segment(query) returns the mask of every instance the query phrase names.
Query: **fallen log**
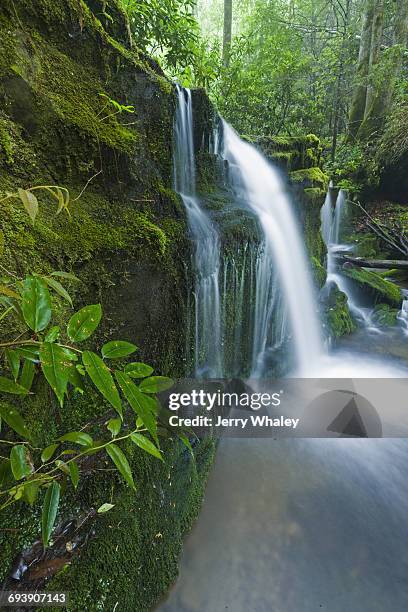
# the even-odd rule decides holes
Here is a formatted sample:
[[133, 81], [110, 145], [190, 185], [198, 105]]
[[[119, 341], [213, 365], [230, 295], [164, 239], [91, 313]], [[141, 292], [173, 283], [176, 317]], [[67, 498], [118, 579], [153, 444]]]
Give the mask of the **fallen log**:
[[373, 268], [384, 269], [403, 269], [408, 270], [408, 260], [389, 260], [369, 259], [365, 259], [361, 257], [354, 257], [338, 253], [336, 255], [334, 252], [333, 257], [340, 262], [349, 263], [359, 267]]

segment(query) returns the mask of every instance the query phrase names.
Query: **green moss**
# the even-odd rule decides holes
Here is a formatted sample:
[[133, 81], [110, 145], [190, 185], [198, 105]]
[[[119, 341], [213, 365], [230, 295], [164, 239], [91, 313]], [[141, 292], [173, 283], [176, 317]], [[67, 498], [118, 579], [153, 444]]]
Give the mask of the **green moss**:
[[343, 272], [346, 276], [354, 281], [362, 288], [369, 291], [369, 292], [373, 297], [375, 302], [384, 302], [399, 309], [402, 300], [401, 291], [399, 287], [390, 281], [383, 279], [378, 273], [369, 270], [354, 268], [344, 268]]
[[353, 254], [356, 256], [366, 258], [380, 258], [384, 254], [382, 250], [377, 236], [373, 233], [364, 231], [365, 232], [358, 232], [345, 237], [346, 242], [353, 245]]
[[376, 304], [372, 317], [375, 323], [381, 327], [395, 326], [397, 323], [397, 318], [399, 311], [398, 309], [391, 308], [389, 304]]
[[11, 122], [6, 119], [0, 118], [0, 163], [3, 156], [7, 165], [12, 165], [14, 161], [13, 153], [14, 151], [13, 142], [10, 133], [10, 124]]
[[330, 289], [329, 297], [326, 301], [325, 312], [327, 324], [330, 335], [336, 338], [352, 333], [356, 329], [356, 325], [351, 317], [349, 309], [347, 296], [337, 288], [334, 284]]
[[312, 256], [311, 258], [312, 270], [313, 277], [316, 284], [318, 288], [322, 288], [326, 281], [327, 275], [326, 270], [319, 261], [316, 257]]
[[318, 188], [322, 190], [327, 190], [329, 178], [319, 167], [314, 167], [310, 168], [306, 168], [290, 172], [290, 178], [294, 183], [298, 183], [307, 188]]

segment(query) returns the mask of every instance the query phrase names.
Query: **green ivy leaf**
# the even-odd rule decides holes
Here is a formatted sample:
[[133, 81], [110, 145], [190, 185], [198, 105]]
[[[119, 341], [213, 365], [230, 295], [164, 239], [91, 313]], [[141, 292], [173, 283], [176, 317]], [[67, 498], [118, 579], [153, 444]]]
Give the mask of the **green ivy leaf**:
[[71, 305], [71, 307], [73, 306], [71, 297], [70, 296], [63, 286], [58, 281], [53, 278], [42, 276], [43, 279], [50, 288], [51, 288]]
[[60, 334], [60, 327], [58, 326], [53, 326], [49, 331], [45, 337], [45, 341], [48, 342], [55, 342], [58, 338]]
[[142, 420], [144, 425], [158, 445], [157, 428], [157, 424], [155, 415], [152, 411], [150, 402], [145, 400], [150, 400], [150, 398], [145, 397], [127, 374], [116, 370], [115, 376], [126, 399], [138, 417], [139, 416]]
[[75, 366], [69, 359], [64, 349], [57, 344], [48, 342], [44, 342], [41, 347], [40, 352], [41, 367], [45, 377], [53, 390], [58, 399], [61, 406], [63, 405], [64, 398], [67, 388], [68, 381], [72, 370]]
[[57, 439], [59, 439], [62, 443], [66, 441], [76, 443], [83, 446], [92, 446], [93, 440], [90, 435], [83, 432], [70, 432]]
[[36, 332], [41, 331], [46, 328], [50, 321], [51, 317], [51, 300], [49, 292], [44, 282], [39, 277], [28, 277], [23, 281], [22, 302], [21, 306], [24, 319], [29, 327]]
[[35, 373], [35, 367], [32, 361], [25, 360], [24, 363], [21, 376], [20, 381], [21, 386], [30, 391], [34, 377]]
[[80, 475], [79, 469], [77, 464], [75, 461], [71, 461], [68, 465], [69, 469], [69, 473], [73, 486], [76, 491], [77, 488], [79, 483]]
[[38, 213], [38, 201], [35, 195], [30, 191], [19, 188], [18, 190], [18, 194], [22, 202], [25, 209], [29, 215], [34, 225], [36, 217]]
[[137, 348], [134, 344], [124, 341], [111, 341], [105, 344], [104, 344], [101, 351], [104, 358], [115, 359], [128, 356], [129, 355], [137, 350]]
[[102, 316], [102, 309], [100, 304], [90, 305], [86, 306], [73, 315], [68, 323], [67, 332], [70, 339], [74, 342], [80, 342], [91, 336], [99, 324]]
[[97, 513], [101, 514], [107, 512], [113, 508], [114, 506], [114, 504], [107, 503], [103, 503], [97, 510]]
[[0, 376], [0, 392], [3, 392], [18, 395], [26, 395], [29, 391], [27, 389], [14, 381], [10, 379]]
[[48, 462], [54, 454], [59, 445], [55, 443], [50, 445], [43, 450], [41, 454], [41, 461], [44, 463]]
[[29, 431], [23, 419], [14, 407], [11, 407], [1, 403], [0, 408], [0, 415], [2, 419], [6, 422], [9, 427], [22, 437], [28, 440], [31, 438]]
[[19, 353], [15, 350], [7, 348], [5, 351], [5, 354], [15, 381], [17, 381], [18, 376], [20, 367], [20, 358]]
[[132, 433], [130, 436], [131, 440], [138, 446], [146, 452], [154, 456], [163, 461], [163, 458], [158, 448], [147, 438], [141, 434], [137, 433]]
[[129, 364], [125, 366], [125, 371], [130, 377], [135, 378], [144, 378], [149, 376], [153, 372], [153, 368], [149, 365], [139, 362], [134, 362]]
[[126, 457], [120, 448], [116, 444], [112, 443], [106, 447], [106, 451], [109, 456], [125, 480], [132, 489], [136, 490], [130, 466]]
[[31, 469], [29, 463], [27, 459], [27, 448], [23, 445], [15, 445], [12, 449], [10, 455], [10, 460], [11, 468], [13, 475], [16, 480], [19, 480], [30, 475], [31, 473]]
[[47, 548], [57, 515], [60, 496], [60, 485], [55, 480], [50, 486], [47, 491], [44, 502], [42, 513], [42, 539], [44, 548]]
[[122, 406], [119, 394], [112, 376], [106, 365], [100, 357], [91, 351], [85, 351], [82, 356], [82, 359], [87, 373], [99, 391], [105, 398], [115, 409], [122, 418]]
[[174, 385], [174, 381], [172, 379], [162, 376], [152, 376], [141, 381], [139, 387], [142, 392], [152, 394], [160, 392], [168, 389]]
[[121, 428], [122, 423], [121, 419], [110, 419], [107, 424], [107, 429], [111, 432], [112, 436], [116, 436], [119, 432]]

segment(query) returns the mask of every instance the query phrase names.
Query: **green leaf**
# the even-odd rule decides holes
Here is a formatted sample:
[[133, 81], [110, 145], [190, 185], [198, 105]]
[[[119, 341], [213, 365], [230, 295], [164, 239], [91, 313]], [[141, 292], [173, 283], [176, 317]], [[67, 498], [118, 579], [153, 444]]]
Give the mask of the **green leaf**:
[[193, 450], [190, 442], [188, 438], [185, 434], [176, 432], [179, 438], [182, 442], [188, 449], [193, 455]]
[[20, 366], [20, 357], [17, 351], [8, 348], [5, 350], [5, 354], [15, 381], [17, 380], [19, 372]]
[[26, 388], [18, 384], [14, 381], [10, 379], [0, 376], [0, 392], [3, 392], [18, 395], [25, 395], [29, 392]]
[[153, 372], [153, 368], [149, 365], [139, 362], [134, 362], [129, 364], [125, 366], [125, 371], [130, 377], [135, 378], [144, 378], [149, 376]]
[[132, 489], [136, 491], [136, 489], [131, 471], [130, 466], [126, 457], [120, 448], [116, 444], [110, 443], [106, 448], [107, 453], [125, 480]]
[[72, 300], [70, 296], [63, 286], [58, 281], [53, 278], [43, 276], [42, 278], [50, 288], [51, 288], [59, 295], [63, 298], [72, 306]]
[[147, 438], [141, 434], [137, 433], [132, 433], [130, 436], [131, 440], [138, 446], [145, 451], [158, 458], [161, 460], [164, 460], [158, 448]]
[[55, 342], [58, 338], [60, 334], [60, 327], [58, 326], [53, 326], [49, 331], [45, 337], [45, 341], [50, 343]]
[[41, 347], [40, 354], [41, 365], [43, 373], [58, 399], [61, 406], [63, 405], [64, 398], [67, 388], [68, 381], [72, 371], [75, 367], [67, 355], [65, 350], [57, 344], [48, 342], [44, 342]]
[[33, 505], [35, 502], [37, 498], [39, 490], [39, 483], [37, 482], [33, 482], [29, 481], [25, 483], [24, 482], [23, 495], [23, 499], [31, 505]]
[[121, 428], [122, 423], [121, 419], [110, 419], [107, 424], [107, 429], [111, 432], [112, 436], [116, 436], [119, 432]]
[[4, 285], [0, 285], [0, 294], [2, 294], [15, 299], [20, 300], [21, 298], [21, 296], [13, 290], [8, 287], [9, 286]]
[[74, 342], [80, 342], [90, 337], [97, 327], [98, 326], [102, 316], [102, 311], [100, 303], [95, 305], [90, 305], [86, 306], [73, 315], [68, 323], [67, 332], [70, 339]]
[[78, 486], [80, 475], [79, 469], [77, 464], [75, 461], [71, 461], [68, 465], [69, 469], [69, 473], [74, 489], [76, 490]]
[[17, 347], [19, 348], [15, 350], [20, 356], [31, 361], [35, 363], [39, 362], [39, 347], [35, 345], [27, 345], [23, 347]]
[[54, 454], [59, 445], [60, 444], [51, 444], [42, 451], [41, 456], [41, 461], [44, 463], [48, 462]]
[[27, 460], [27, 448], [23, 445], [15, 445], [12, 449], [10, 455], [11, 470], [15, 479], [19, 480], [30, 475], [31, 473], [31, 469], [28, 461]]
[[103, 503], [97, 510], [97, 513], [101, 514], [107, 512], [113, 508], [114, 506], [114, 504], [107, 503]]
[[73, 281], [79, 281], [80, 279], [73, 274], [62, 271], [53, 271], [51, 274], [51, 276], [61, 277], [62, 278]]
[[124, 395], [134, 411], [142, 420], [144, 425], [152, 436], [154, 440], [158, 443], [157, 432], [157, 424], [155, 415], [152, 411], [150, 402], [145, 400], [150, 400], [150, 398], [145, 397], [127, 374], [116, 370], [115, 376]]
[[90, 446], [93, 444], [93, 440], [90, 435], [83, 432], [69, 432], [58, 439], [62, 442], [66, 441], [76, 443], [83, 446]]
[[25, 360], [24, 363], [21, 376], [20, 381], [21, 386], [30, 391], [34, 377], [35, 373], [35, 367], [32, 361]]
[[154, 376], [145, 379], [141, 382], [139, 386], [140, 390], [144, 393], [157, 393], [168, 389], [174, 385], [174, 381], [172, 379], [162, 376]]
[[55, 480], [48, 489], [45, 498], [42, 513], [42, 539], [44, 548], [47, 548], [53, 528], [56, 518], [58, 510], [60, 495], [60, 485]]
[[137, 348], [134, 344], [124, 341], [111, 341], [105, 344], [104, 344], [101, 351], [104, 358], [114, 359], [128, 356], [129, 355], [137, 350]]
[[0, 415], [3, 420], [7, 423], [7, 425], [22, 437], [26, 439], [30, 440], [30, 434], [28, 429], [23, 419], [14, 407], [10, 407], [1, 403], [0, 408]]
[[99, 391], [105, 398], [115, 409], [122, 418], [122, 406], [119, 394], [112, 376], [106, 365], [100, 357], [91, 351], [85, 351], [82, 356], [82, 359], [87, 373]]
[[36, 332], [41, 331], [46, 328], [50, 321], [51, 317], [51, 300], [49, 292], [43, 280], [37, 277], [27, 277], [24, 281], [23, 285], [22, 300], [21, 306], [24, 319], [29, 327]]
[[5, 460], [0, 462], [0, 488], [5, 488], [9, 486], [12, 482], [14, 482], [11, 470], [11, 465], [9, 460]]
[[22, 202], [25, 209], [29, 215], [34, 225], [36, 217], [38, 213], [38, 201], [35, 195], [30, 191], [19, 188], [18, 190], [18, 194]]

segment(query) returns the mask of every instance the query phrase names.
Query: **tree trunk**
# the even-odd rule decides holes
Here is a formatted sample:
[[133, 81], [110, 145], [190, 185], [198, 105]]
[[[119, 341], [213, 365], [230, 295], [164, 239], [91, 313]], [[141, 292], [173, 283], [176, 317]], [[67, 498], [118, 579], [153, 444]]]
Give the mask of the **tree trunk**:
[[406, 46], [408, 38], [408, 0], [401, 0], [397, 5], [395, 17], [393, 39], [394, 45], [401, 47], [399, 50], [396, 46], [395, 54], [384, 60], [384, 65], [379, 67], [381, 70], [381, 74], [377, 75], [378, 87], [374, 88], [370, 99], [367, 100], [366, 115], [364, 121], [360, 128], [358, 137], [367, 139], [373, 134], [381, 132], [383, 128], [392, 104], [396, 81], [401, 70], [403, 59], [403, 48]]
[[350, 15], [350, 0], [347, 0], [344, 15], [344, 20], [341, 46], [339, 60], [338, 73], [336, 81], [334, 105], [334, 112], [332, 130], [332, 141], [331, 158], [334, 162], [336, 152], [339, 127], [340, 116], [344, 94], [343, 90], [344, 86], [344, 73], [348, 31]]
[[223, 63], [225, 67], [228, 67], [230, 59], [230, 53], [232, 34], [232, 0], [224, 0], [224, 17], [223, 40]]
[[370, 112], [375, 94], [375, 85], [373, 81], [375, 74], [375, 68], [379, 61], [380, 55], [381, 39], [382, 39], [384, 20], [384, 0], [377, 0], [376, 4], [374, 8], [371, 32], [371, 40], [369, 61], [368, 74], [368, 78], [365, 109], [364, 112], [364, 120]]
[[360, 43], [359, 54], [356, 73], [356, 84], [354, 90], [349, 117], [348, 134], [348, 140], [355, 140], [360, 126], [363, 120], [366, 106], [367, 88], [367, 82], [369, 71], [369, 67], [372, 37], [372, 29], [374, 13], [377, 0], [366, 0]]

